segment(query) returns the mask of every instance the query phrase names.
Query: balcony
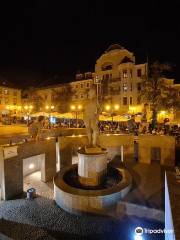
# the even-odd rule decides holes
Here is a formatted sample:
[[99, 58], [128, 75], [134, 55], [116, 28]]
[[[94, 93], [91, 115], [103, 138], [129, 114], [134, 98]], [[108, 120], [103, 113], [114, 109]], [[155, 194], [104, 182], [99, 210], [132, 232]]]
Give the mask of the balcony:
[[120, 82], [121, 80], [121, 78], [119, 77], [117, 78], [115, 78], [109, 79], [109, 83]]

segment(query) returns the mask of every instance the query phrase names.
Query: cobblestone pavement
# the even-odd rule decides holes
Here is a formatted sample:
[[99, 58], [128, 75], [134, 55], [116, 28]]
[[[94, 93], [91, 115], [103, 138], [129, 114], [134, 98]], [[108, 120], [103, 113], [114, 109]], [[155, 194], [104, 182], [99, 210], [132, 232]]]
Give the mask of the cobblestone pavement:
[[36, 240], [73, 239], [112, 240], [114, 239], [119, 240], [131, 240], [135, 227], [144, 225], [147, 227], [163, 228], [163, 224], [151, 222], [147, 220], [135, 217], [129, 217], [125, 216], [120, 221], [120, 218], [99, 216], [82, 214], [77, 216], [66, 212], [56, 205], [53, 199], [53, 182], [46, 183], [40, 182], [40, 172], [36, 172], [29, 175], [24, 178], [24, 188], [25, 192], [28, 188], [32, 187], [36, 188], [37, 193], [39, 196], [33, 200], [19, 199], [2, 202], [0, 205], [0, 233], [10, 237], [15, 240]]
[[28, 189], [32, 187], [36, 189], [36, 193], [41, 196], [44, 197], [51, 199], [53, 199], [53, 182], [51, 182], [45, 183], [41, 181], [41, 173], [42, 172], [38, 171], [24, 177], [24, 190], [26, 193], [27, 189]]
[[[67, 213], [56, 205], [54, 201], [50, 199], [42, 197], [37, 197], [36, 199], [32, 200], [21, 199], [6, 201], [0, 204], [0, 233], [5, 235], [15, 240], [46, 240], [61, 239], [65, 240], [72, 239], [112, 240], [131, 240], [133, 236], [135, 227], [139, 226], [152, 228], [164, 228], [163, 224], [151, 222], [144, 219], [129, 217], [125, 216], [122, 220], [108, 217], [89, 215], [83, 215], [79, 216]], [[153, 240], [157, 238], [145, 238]], [[164, 238], [158, 238], [159, 240]]]

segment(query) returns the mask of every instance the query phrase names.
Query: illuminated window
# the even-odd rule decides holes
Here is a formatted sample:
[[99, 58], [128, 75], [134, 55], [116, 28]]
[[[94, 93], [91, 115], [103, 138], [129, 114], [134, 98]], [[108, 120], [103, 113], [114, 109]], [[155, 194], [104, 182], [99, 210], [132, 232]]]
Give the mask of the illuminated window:
[[141, 77], [142, 75], [142, 70], [141, 69], [137, 69], [137, 77]]
[[6, 89], [4, 89], [4, 94], [7, 95], [9, 94], [9, 91]]
[[127, 69], [124, 69], [123, 72], [123, 78], [127, 78], [128, 76]]
[[127, 92], [128, 89], [127, 84], [128, 83], [123, 83], [123, 92]]
[[127, 97], [123, 97], [123, 105], [127, 105]]

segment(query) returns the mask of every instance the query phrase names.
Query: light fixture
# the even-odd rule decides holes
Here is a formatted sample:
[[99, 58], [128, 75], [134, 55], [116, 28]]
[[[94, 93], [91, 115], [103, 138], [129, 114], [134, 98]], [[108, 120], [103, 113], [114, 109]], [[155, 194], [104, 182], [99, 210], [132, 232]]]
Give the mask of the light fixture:
[[51, 109], [54, 109], [54, 106], [51, 106]]
[[34, 169], [35, 166], [32, 162], [29, 166], [29, 169]]
[[71, 110], [75, 110], [75, 106], [73, 104], [71, 107]]
[[49, 109], [49, 106], [44, 107], [47, 109]]
[[82, 105], [78, 105], [78, 108], [79, 110], [82, 109]]
[[117, 103], [114, 107], [115, 110], [118, 110], [119, 109], [119, 105]]
[[106, 105], [105, 109], [108, 111], [109, 111], [111, 107], [109, 106], [111, 105]]

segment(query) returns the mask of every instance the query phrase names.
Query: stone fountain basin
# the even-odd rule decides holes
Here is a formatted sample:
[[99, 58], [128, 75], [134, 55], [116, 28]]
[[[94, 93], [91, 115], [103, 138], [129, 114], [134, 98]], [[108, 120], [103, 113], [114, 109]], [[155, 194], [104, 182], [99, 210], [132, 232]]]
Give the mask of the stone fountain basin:
[[78, 166], [75, 164], [71, 166], [64, 168], [59, 172], [57, 174], [54, 178], [54, 199], [58, 206], [67, 211], [71, 213], [80, 214], [85, 212], [88, 213], [106, 214], [107, 209], [114, 205], [128, 193], [131, 187], [132, 183], [132, 178], [127, 170], [123, 169], [116, 168], [116, 170], [119, 174], [119, 178], [121, 179], [118, 183], [113, 185], [109, 187], [103, 187], [100, 189], [83, 189], [78, 186], [73, 186], [67, 183], [65, 177], [68, 172], [73, 171], [77, 171]]

